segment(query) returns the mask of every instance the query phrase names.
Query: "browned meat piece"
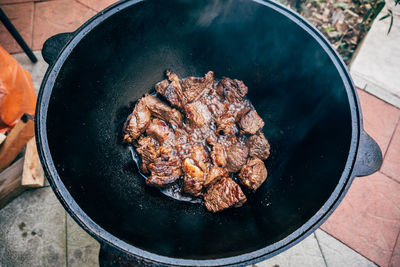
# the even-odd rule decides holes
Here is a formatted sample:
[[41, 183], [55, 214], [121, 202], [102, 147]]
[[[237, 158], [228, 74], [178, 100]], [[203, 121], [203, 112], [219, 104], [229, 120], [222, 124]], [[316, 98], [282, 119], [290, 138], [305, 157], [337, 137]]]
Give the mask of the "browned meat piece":
[[182, 90], [181, 83], [179, 78], [177, 74], [169, 70], [167, 70], [166, 73], [167, 76], [169, 81], [173, 84], [172, 85], [176, 86], [178, 89], [179, 87], [181, 92]]
[[197, 127], [199, 128], [204, 126], [208, 124], [212, 119], [212, 115], [208, 109], [208, 107], [204, 104], [199, 101], [197, 101], [187, 105], [186, 113], [188, 120], [189, 118], [190, 123], [193, 127]]
[[203, 92], [210, 89], [213, 85], [214, 81], [214, 74], [212, 71], [208, 71], [203, 78], [189, 77], [182, 82], [183, 92], [186, 102], [189, 103], [195, 100], [202, 95]]
[[270, 146], [268, 142], [263, 133], [259, 133], [258, 135], [253, 135], [247, 140], [246, 144], [249, 148], [249, 155], [252, 156], [257, 157], [263, 160], [265, 160], [269, 157], [270, 153]]
[[222, 145], [218, 143], [214, 143], [213, 146], [213, 148], [210, 154], [212, 160], [214, 165], [223, 167], [224, 166], [226, 165], [226, 156], [225, 147]]
[[193, 159], [196, 164], [201, 168], [203, 172], [205, 172], [207, 171], [207, 167], [206, 162], [208, 161], [208, 157], [207, 152], [203, 146], [196, 144], [198, 145], [195, 145], [190, 148], [191, 152], [191, 159]]
[[228, 172], [223, 168], [215, 166], [211, 166], [208, 171], [205, 182], [204, 181], [204, 186], [207, 187], [210, 185], [211, 185], [218, 181], [220, 178], [225, 177], [229, 177]]
[[183, 109], [184, 107], [184, 99], [181, 85], [179, 77], [174, 73], [167, 70], [166, 75], [168, 76], [168, 80], [164, 80], [156, 84], [155, 87], [156, 91], [163, 96], [174, 106]]
[[149, 109], [145, 106], [142, 100], [139, 100], [137, 104], [135, 106], [133, 111], [128, 117], [123, 128], [123, 135], [124, 133], [123, 140], [124, 142], [131, 143], [141, 135], [149, 125], [151, 116]]
[[152, 138], [148, 136], [144, 137], [140, 137], [136, 145], [137, 147], [136, 151], [141, 157], [142, 163], [141, 168], [142, 172], [147, 173], [149, 172], [147, 168], [147, 164], [154, 162], [155, 159], [160, 155], [159, 146], [157, 142]]
[[219, 95], [216, 93], [215, 89], [211, 89], [209, 93], [206, 102], [209, 109], [214, 116], [217, 117], [221, 116], [227, 109], [226, 104], [223, 103], [223, 99], [221, 99]]
[[[143, 98], [139, 100], [132, 113], [127, 119], [123, 130], [124, 142], [133, 143], [142, 161], [141, 170], [149, 176], [146, 180], [146, 184], [157, 187], [168, 187], [183, 177], [182, 186], [179, 193], [186, 193], [196, 197], [202, 197], [207, 209], [213, 213], [232, 207], [241, 207], [247, 200], [239, 185], [229, 177], [235, 174], [242, 185], [254, 191], [261, 186], [267, 176], [267, 170], [262, 160], [268, 158], [270, 150], [269, 143], [261, 131], [265, 123], [245, 97], [248, 92], [247, 86], [240, 80], [225, 78], [218, 82], [214, 82], [214, 73], [210, 70], [203, 78], [189, 77], [181, 81], [177, 74], [167, 70], [167, 79], [161, 81], [155, 85], [158, 96], [165, 99], [165, 103], [155, 96], [146, 94]], [[176, 193], [176, 185], [170, 190]]]
[[241, 183], [254, 191], [257, 190], [266, 179], [267, 177], [267, 170], [264, 163], [260, 158], [254, 157], [255, 158], [250, 158], [247, 162], [242, 168], [239, 174], [239, 176]]
[[146, 179], [146, 184], [151, 186], [160, 187], [164, 187], [173, 184], [180, 177], [181, 173], [181, 162], [179, 158], [175, 156], [169, 155], [163, 155], [155, 159], [153, 163], [150, 163], [147, 167], [151, 174], [151, 176]]
[[243, 109], [239, 110], [236, 114], [235, 118], [236, 122], [239, 122], [244, 115], [248, 113], [251, 109], [248, 107], [244, 107]]
[[187, 143], [188, 141], [188, 135], [184, 130], [180, 128], [176, 128], [174, 131], [176, 143], [178, 145], [182, 145]]
[[225, 97], [229, 102], [238, 102], [242, 101], [243, 97], [247, 94], [248, 90], [247, 86], [241, 81], [236, 79], [233, 80], [229, 78], [223, 78], [218, 84], [216, 89], [218, 94], [221, 96]]
[[164, 160], [168, 160], [169, 158], [173, 156], [173, 149], [171, 147], [167, 146], [162, 146], [159, 148], [160, 156], [161, 157], [165, 158], [164, 159]]
[[239, 143], [235, 143], [230, 147], [228, 148], [227, 155], [227, 162], [226, 167], [229, 172], [231, 172], [235, 173], [239, 171], [246, 162], [248, 155], [248, 148], [245, 146], [243, 146]]
[[196, 166], [194, 161], [192, 159], [186, 158], [183, 163], [182, 169], [183, 169], [184, 174], [184, 178], [183, 191], [187, 193], [195, 196], [199, 196], [201, 193], [203, 187], [204, 181], [204, 174], [202, 170], [197, 166]]
[[218, 137], [216, 133], [215, 134], [216, 130], [213, 128], [209, 135], [206, 138], [207, 143], [213, 146], [215, 142], [216, 143], [218, 141]]
[[188, 139], [189, 141], [188, 134], [184, 130], [180, 128], [176, 128], [175, 130], [174, 128], [175, 142], [175, 147], [177, 151], [182, 160], [182, 158], [186, 158], [190, 153], [189, 149], [191, 145], [190, 145]]
[[232, 207], [239, 207], [243, 205], [247, 200], [239, 185], [234, 182], [231, 178], [227, 177], [223, 177], [213, 185], [209, 187], [204, 196], [205, 205], [208, 210], [212, 212], [217, 212]]
[[262, 128], [264, 127], [264, 122], [260, 116], [259, 116], [255, 110], [250, 110], [248, 113], [242, 116], [239, 122], [239, 127], [246, 133], [250, 134], [254, 134]]
[[150, 111], [152, 115], [163, 120], [168, 122], [173, 125], [175, 125], [181, 127], [182, 125], [182, 117], [181, 113], [177, 110], [170, 107], [168, 105], [161, 101], [157, 98], [151, 95], [146, 94], [142, 99], [144, 103]]
[[150, 124], [146, 130], [147, 135], [152, 137], [162, 144], [169, 139], [173, 138], [173, 132], [171, 128], [163, 121], [156, 118], [155, 118], [153, 119], [152, 119]]
[[158, 93], [165, 97], [171, 104], [172, 105], [178, 108], [183, 108], [183, 105], [178, 95], [177, 90], [175, 87], [171, 86], [170, 82], [167, 80], [163, 80], [155, 85], [155, 88], [157, 92]]
[[224, 135], [226, 136], [233, 135], [238, 131], [235, 122], [235, 117], [231, 116], [229, 113], [225, 113], [227, 114], [224, 114], [216, 120], [217, 128], [217, 133], [220, 135]]

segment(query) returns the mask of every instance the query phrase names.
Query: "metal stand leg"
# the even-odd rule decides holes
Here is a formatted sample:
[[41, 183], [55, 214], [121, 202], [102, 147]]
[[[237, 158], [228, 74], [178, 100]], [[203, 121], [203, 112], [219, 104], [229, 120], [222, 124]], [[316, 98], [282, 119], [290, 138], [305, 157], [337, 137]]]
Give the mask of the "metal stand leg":
[[17, 30], [13, 25], [1, 8], [0, 9], [0, 20], [4, 25], [13, 37], [24, 51], [29, 58], [32, 62], [37, 62], [37, 58], [36, 57], [28, 46], [23, 39]]

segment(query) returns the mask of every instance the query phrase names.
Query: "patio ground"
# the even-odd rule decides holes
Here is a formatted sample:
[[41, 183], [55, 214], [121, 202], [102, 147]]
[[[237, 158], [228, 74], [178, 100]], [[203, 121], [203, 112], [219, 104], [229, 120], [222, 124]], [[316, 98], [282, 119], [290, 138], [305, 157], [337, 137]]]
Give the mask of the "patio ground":
[[[322, 227], [302, 242], [285, 252], [255, 266], [400, 266], [400, 112], [398, 99], [400, 64], [400, 52], [392, 49], [389, 42], [399, 43], [400, 26], [398, 22], [391, 31], [397, 33], [389, 37], [382, 37], [383, 27], [375, 22], [351, 68], [357, 86], [365, 90], [358, 90], [366, 130], [378, 143], [382, 150], [384, 161], [380, 171], [370, 176], [356, 179], [339, 207]], [[99, 244], [78, 226], [67, 214], [59, 203], [50, 187], [28, 190], [0, 211], [0, 266], [98, 266], [98, 256]], [[115, 1], [109, 0], [51, 0], [47, 1], [19, 0], [0, 0], [0, 6], [9, 17], [40, 59], [35, 65], [30, 62], [2, 25], [0, 25], [0, 44], [18, 60], [32, 75], [36, 90], [38, 90], [47, 65], [41, 57], [40, 50], [44, 41], [49, 37], [60, 32], [72, 31], [96, 13]], [[388, 46], [375, 55], [374, 44], [378, 43], [377, 38], [389, 38]], [[376, 70], [381, 74], [375, 76]]]

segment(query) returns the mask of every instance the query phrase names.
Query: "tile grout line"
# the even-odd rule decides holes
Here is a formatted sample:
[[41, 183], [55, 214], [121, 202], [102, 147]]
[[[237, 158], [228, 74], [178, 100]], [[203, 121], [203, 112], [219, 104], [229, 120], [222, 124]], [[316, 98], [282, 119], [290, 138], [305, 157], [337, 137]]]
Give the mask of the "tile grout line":
[[328, 266], [328, 265], [324, 254], [322, 250], [322, 248], [317, 237], [316, 233], [315, 232], [313, 233], [315, 240], [316, 238], [317, 244], [318, 246], [320, 251], [325, 264], [325, 266], [329, 267]]
[[392, 251], [391, 255], [389, 259], [389, 265], [391, 264], [394, 254], [395, 248], [396, 250], [396, 245], [399, 239], [400, 234], [400, 230], [399, 232], [396, 239], [395, 244]]
[[65, 250], [66, 254], [65, 255], [66, 262], [64, 263], [66, 263], [66, 267], [68, 267], [68, 228], [67, 223], [68, 225], [67, 220], [67, 214], [66, 210], [64, 210], [65, 216]]
[[386, 157], [387, 151], [388, 151], [393, 139], [394, 139], [394, 136], [396, 132], [398, 125], [399, 127], [400, 121], [400, 117], [399, 117], [395, 125], [394, 130], [391, 136], [390, 140], [386, 149], [383, 155], [382, 166], [383, 164], [383, 163]]
[[[367, 85], [365, 85], [364, 88], [361, 88], [356, 86], [356, 89], [358, 89], [364, 93], [369, 94], [367, 95], [371, 96], [377, 100], [381, 101], [382, 102], [386, 105], [388, 105], [396, 109], [400, 110], [400, 107], [398, 107], [395, 105], [391, 103], [390, 103], [374, 94], [366, 90], [367, 89]], [[361, 105], [361, 101], [359, 97], [360, 103]], [[359, 95], [357, 91], [358, 97]]]
[[5, 4], [0, 4], [2, 6], [13, 5], [24, 4], [34, 2], [32, 3], [43, 2], [48, 2], [53, 0], [24, 0], [26, 1], [18, 2], [14, 2], [16, 3], [11, 2], [3, 3]]
[[34, 21], [36, 10], [36, 4], [37, 3], [33, 2], [33, 12], [31, 22], [32, 22], [31, 25], [32, 23], [31, 30], [31, 42], [30, 47], [33, 53], [32, 47], [33, 49], [34, 37], [34, 23], [35, 19]]
[[380, 170], [378, 172], [383, 175], [387, 178], [397, 183], [400, 183], [400, 181], [397, 181], [396, 179], [385, 173]]
[[0, 7], [9, 6], [11, 6], [21, 4], [26, 4], [31, 2], [35, 2], [34, 1], [30, 1], [28, 0], [26, 1], [13, 3], [7, 2], [9, 3], [0, 4]]
[[93, 11], [97, 13], [96, 14], [100, 12], [87, 5], [83, 3], [78, 0], [75, 0], [76, 3], [80, 4], [85, 7], [88, 8], [88, 9]]
[[[393, 140], [396, 133], [398, 127], [400, 127], [400, 117], [399, 117], [396, 123], [394, 130], [392, 134], [389, 142], [384, 154], [383, 155], [382, 164], [381, 169], [384, 163], [385, 158], [390, 146], [391, 146]], [[379, 172], [388, 178], [397, 183], [400, 183], [399, 181], [398, 181], [394, 178], [382, 171], [384, 170], [380, 169], [379, 168]]]
[[328, 235], [332, 238], [339, 242], [343, 245], [350, 249], [361, 256], [373, 263], [377, 266], [380, 266], [371, 259], [366, 256], [362, 254], [358, 251], [352, 247], [343, 242], [339, 239], [334, 236], [328, 232], [322, 229], [323, 228], [317, 228], [319, 229]]

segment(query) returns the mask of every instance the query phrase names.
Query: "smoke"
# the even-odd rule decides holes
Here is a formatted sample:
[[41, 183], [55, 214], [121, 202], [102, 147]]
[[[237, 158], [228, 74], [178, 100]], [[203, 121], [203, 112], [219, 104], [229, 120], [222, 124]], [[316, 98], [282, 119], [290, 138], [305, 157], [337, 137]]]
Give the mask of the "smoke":
[[206, 27], [210, 26], [217, 17], [224, 17], [229, 11], [232, 5], [232, 0], [225, 1], [219, 0], [215, 0], [217, 1], [211, 1], [209, 4], [205, 5], [202, 11], [201, 10], [196, 23], [196, 24], [202, 27]]

